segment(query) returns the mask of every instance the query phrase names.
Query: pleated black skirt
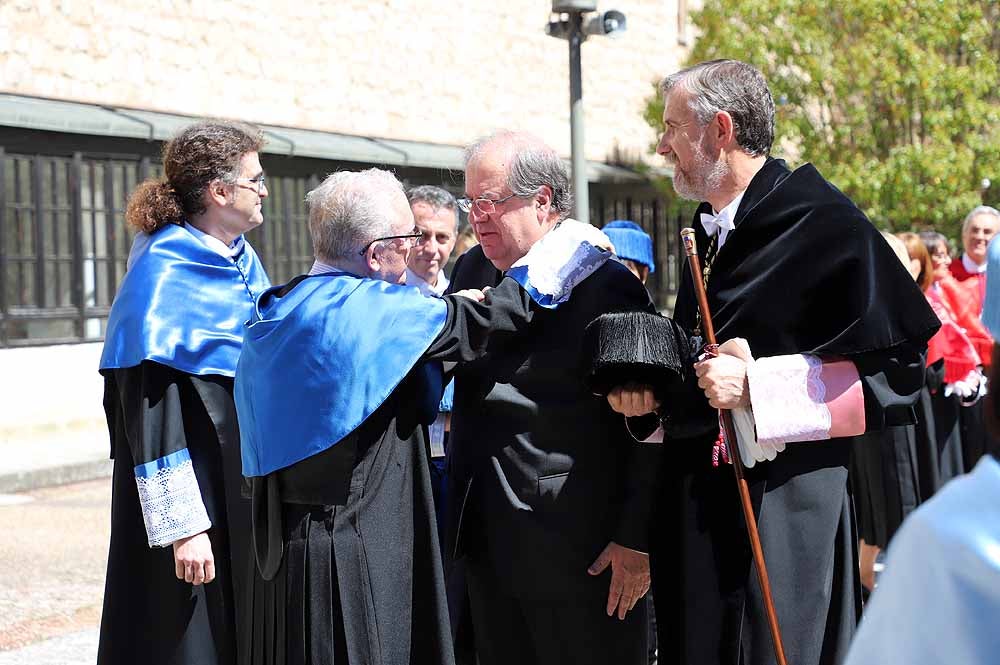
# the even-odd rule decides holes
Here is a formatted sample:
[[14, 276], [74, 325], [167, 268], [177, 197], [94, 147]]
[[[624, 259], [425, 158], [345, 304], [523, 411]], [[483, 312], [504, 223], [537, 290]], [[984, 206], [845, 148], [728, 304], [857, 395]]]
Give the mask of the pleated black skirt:
[[349, 663], [348, 658], [333, 536], [337, 507], [305, 506], [284, 503], [285, 547], [281, 566], [272, 580], [265, 580], [258, 574], [252, 586], [252, 604], [254, 617], [250, 634], [246, 636], [251, 645], [250, 661], [256, 665], [337, 665]]
[[883, 431], [873, 432], [854, 438], [851, 477], [859, 535], [866, 543], [885, 549], [904, 519], [920, 503], [915, 426], [890, 427]]
[[925, 501], [932, 497], [944, 484], [954, 477], [963, 473], [962, 437], [960, 423], [961, 406], [957, 397], [953, 395], [946, 397], [940, 389], [932, 393], [925, 387], [921, 392], [917, 407], [916, 439], [919, 475], [920, 497], [921, 501]]
[[989, 432], [985, 422], [985, 400], [981, 400], [972, 405], [962, 408], [959, 415], [961, 433], [962, 447], [963, 469], [966, 474], [973, 469], [984, 454], [1000, 452], [1000, 441]]

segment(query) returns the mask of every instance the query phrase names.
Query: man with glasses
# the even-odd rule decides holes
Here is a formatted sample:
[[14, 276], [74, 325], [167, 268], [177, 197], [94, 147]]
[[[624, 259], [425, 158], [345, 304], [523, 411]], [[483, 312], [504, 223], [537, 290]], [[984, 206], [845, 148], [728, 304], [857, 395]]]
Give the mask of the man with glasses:
[[[552, 663], [646, 663], [646, 605], [639, 602], [649, 587], [647, 540], [657, 448], [636, 443], [628, 434], [620, 417], [586, 388], [580, 350], [585, 327], [603, 312], [654, 309], [644, 288], [622, 264], [610, 260], [576, 287], [567, 303], [547, 316], [519, 344], [458, 369], [449, 453], [449, 552], [466, 567], [476, 646], [481, 665]], [[520, 258], [544, 245], [562, 228], [579, 223], [564, 220], [571, 206], [568, 172], [558, 154], [535, 137], [505, 131], [478, 141], [466, 153], [465, 198], [460, 201], [481, 244], [458, 259], [451, 288], [481, 288], [501, 283], [506, 271], [516, 275]]]
[[242, 322], [252, 314], [255, 298], [271, 285], [258, 256], [243, 235], [263, 223], [260, 204], [267, 195], [259, 153], [264, 143], [260, 130], [244, 124], [214, 121], [187, 125], [163, 147], [163, 177], [141, 182], [131, 194], [125, 218], [137, 232], [124, 276], [110, 313], [100, 365], [105, 384], [104, 401], [114, 463], [108, 567], [97, 660], [98, 664], [190, 662], [229, 665], [246, 662], [237, 651], [237, 616], [243, 609], [250, 564], [250, 505], [241, 497], [242, 477], [233, 379], [243, 340]]
[[400, 183], [390, 172], [373, 170], [334, 173], [307, 196], [315, 262], [309, 274], [261, 294], [245, 330], [245, 344], [235, 376], [244, 473], [252, 484], [255, 556], [259, 575], [254, 581], [245, 635], [253, 663], [421, 663], [450, 665], [454, 661], [426, 453], [426, 429], [436, 415], [443, 384], [440, 361], [469, 361], [516, 343], [515, 337], [529, 332], [537, 313], [532, 297], [512, 279], [494, 288], [485, 304], [482, 293], [472, 291], [431, 299], [403, 285], [409, 253], [420, 235]]

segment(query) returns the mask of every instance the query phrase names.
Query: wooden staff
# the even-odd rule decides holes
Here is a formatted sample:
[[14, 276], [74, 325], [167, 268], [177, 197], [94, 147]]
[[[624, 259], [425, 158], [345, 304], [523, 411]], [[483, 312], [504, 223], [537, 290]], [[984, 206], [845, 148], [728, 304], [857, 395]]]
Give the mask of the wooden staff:
[[[720, 418], [735, 474], [743, 514], [757, 571], [758, 580], [763, 594], [763, 598], [776, 658], [778, 665], [787, 665], [764, 557], [749, 492], [748, 486], [730, 411], [726, 409], [720, 409]], [[709, 345], [717, 345], [695, 240], [695, 231], [691, 228], [684, 228], [680, 233], [688, 260], [700, 312], [702, 330]]]

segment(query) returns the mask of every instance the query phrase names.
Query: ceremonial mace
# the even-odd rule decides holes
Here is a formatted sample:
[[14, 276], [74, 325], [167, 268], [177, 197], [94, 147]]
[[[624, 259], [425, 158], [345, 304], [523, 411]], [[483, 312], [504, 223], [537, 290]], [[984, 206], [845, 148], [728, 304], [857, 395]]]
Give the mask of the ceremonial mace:
[[[749, 492], [731, 413], [728, 409], [719, 409], [720, 419], [723, 427], [726, 444], [730, 447], [729, 456], [733, 466], [744, 518], [749, 537], [759, 583], [763, 594], [763, 598], [776, 658], [778, 665], [787, 665], [764, 557]], [[691, 228], [684, 228], [680, 233], [687, 257], [701, 317], [702, 330], [708, 345], [717, 345], [695, 240], [695, 231]]]

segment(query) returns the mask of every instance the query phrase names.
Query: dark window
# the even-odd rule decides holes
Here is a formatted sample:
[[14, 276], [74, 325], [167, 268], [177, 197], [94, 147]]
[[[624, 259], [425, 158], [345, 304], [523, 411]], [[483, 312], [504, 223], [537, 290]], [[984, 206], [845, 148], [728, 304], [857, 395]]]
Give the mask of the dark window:
[[[125, 269], [134, 234], [123, 219], [129, 193], [145, 178], [162, 175], [157, 156], [160, 143], [20, 131], [0, 128], [0, 143], [17, 148], [9, 151], [0, 146], [0, 347], [95, 341], [103, 338], [108, 314]], [[305, 195], [327, 174], [342, 168], [357, 169], [373, 165], [263, 155], [269, 193], [264, 205], [265, 223], [247, 235], [259, 254], [273, 283], [280, 284], [309, 269], [312, 259]], [[592, 219], [597, 226], [613, 218], [634, 218], [654, 237], [658, 267], [649, 284], [657, 304], [665, 306], [676, 289], [677, 218], [668, 218], [657, 192], [650, 187], [628, 190], [600, 184], [592, 194]], [[461, 175], [446, 170], [406, 167], [394, 169], [405, 185], [438, 184], [461, 196]], [[36, 145], [61, 154], [33, 154]]]

